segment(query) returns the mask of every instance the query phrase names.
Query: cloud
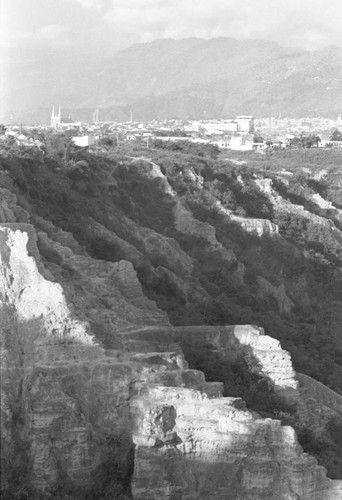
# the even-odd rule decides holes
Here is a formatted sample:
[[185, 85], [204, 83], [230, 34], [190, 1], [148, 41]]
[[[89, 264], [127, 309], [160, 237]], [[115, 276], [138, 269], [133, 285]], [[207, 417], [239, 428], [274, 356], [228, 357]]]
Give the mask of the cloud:
[[130, 43], [147, 41], [161, 37], [184, 38], [194, 36], [207, 38], [221, 36], [228, 36], [241, 39], [252, 38], [272, 39], [284, 45], [297, 45], [307, 48], [315, 48], [333, 43], [341, 44], [342, 36], [342, 2], [338, 0], [329, 0], [323, 5], [317, 0], [206, 0], [73, 0], [90, 8], [101, 7], [104, 21], [111, 27], [113, 41], [125, 46]]
[[37, 38], [42, 38], [48, 40], [52, 40], [65, 36], [67, 31], [65, 26], [63, 26], [59, 24], [50, 24], [44, 26], [40, 28], [36, 34]]
[[68, 28], [60, 24], [47, 24], [49, 25], [42, 26], [35, 34], [34, 38], [38, 43], [45, 42], [57, 47], [65, 47], [71, 45], [71, 39]]
[[95, 0], [73, 0], [74, 2], [79, 4], [83, 7], [90, 8], [96, 7], [96, 4], [97, 6], [99, 2]]
[[75, 4], [79, 4], [78, 5], [87, 9], [91, 9], [95, 10], [99, 12], [104, 12], [113, 7], [113, 1], [111, 0], [68, 0]]
[[49, 24], [42, 27], [36, 30], [32, 31], [15, 31], [11, 33], [11, 43], [15, 46], [39, 46], [43, 44], [57, 47], [61, 47], [68, 46], [71, 42], [68, 30], [65, 26], [58, 24]]
[[51, 44], [68, 44], [74, 47], [75, 51], [81, 46], [86, 50], [98, 51], [122, 49], [133, 43], [152, 41], [157, 38], [184, 38], [193, 37], [210, 38], [222, 36], [240, 39], [254, 38], [278, 41], [282, 45], [313, 49], [333, 44], [342, 46], [342, 0], [328, 0], [322, 4], [321, 0], [57, 0], [1, 0], [12, 9], [12, 25], [7, 30], [8, 39], [18, 42], [36, 44], [38, 40]]

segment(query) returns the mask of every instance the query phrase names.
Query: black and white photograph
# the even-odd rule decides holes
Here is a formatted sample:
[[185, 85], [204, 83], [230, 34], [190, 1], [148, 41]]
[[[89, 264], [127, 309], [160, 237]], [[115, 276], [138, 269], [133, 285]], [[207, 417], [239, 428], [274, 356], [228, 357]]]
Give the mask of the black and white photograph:
[[1, 500], [342, 500], [342, 0], [0, 0], [0, 294]]

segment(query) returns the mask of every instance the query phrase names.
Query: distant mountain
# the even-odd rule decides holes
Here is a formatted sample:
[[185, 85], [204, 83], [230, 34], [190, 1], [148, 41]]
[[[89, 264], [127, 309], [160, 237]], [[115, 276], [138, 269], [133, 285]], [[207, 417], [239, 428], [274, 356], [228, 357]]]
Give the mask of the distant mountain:
[[71, 52], [42, 53], [34, 58], [30, 54], [16, 53], [8, 61], [8, 76], [6, 117], [10, 111], [15, 118], [19, 110], [27, 120], [39, 106], [46, 113], [53, 103], [72, 109], [76, 119], [84, 109], [102, 108], [101, 116], [107, 119], [125, 119], [132, 108], [136, 119], [196, 118], [231, 117], [237, 114], [249, 113], [258, 116], [283, 114], [289, 116], [334, 116], [342, 111], [342, 48], [331, 47], [313, 52], [282, 47], [273, 42], [258, 40], [239, 41], [231, 38], [218, 38], [209, 40], [191, 38], [180, 40], [164, 39], [142, 44], [136, 44], [107, 58], [88, 58], [84, 55], [77, 57]]

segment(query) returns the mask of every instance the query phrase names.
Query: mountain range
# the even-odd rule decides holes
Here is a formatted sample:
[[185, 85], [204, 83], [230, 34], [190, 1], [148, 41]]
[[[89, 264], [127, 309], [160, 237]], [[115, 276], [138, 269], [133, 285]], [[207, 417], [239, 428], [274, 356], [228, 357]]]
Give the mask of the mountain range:
[[197, 37], [179, 40], [161, 39], [146, 43], [136, 44], [109, 57], [99, 54], [97, 59], [84, 54], [77, 57], [73, 52], [60, 49], [52, 53], [43, 48], [39, 54], [28, 51], [15, 51], [4, 53], [5, 67], [5, 103], [0, 117], [1, 121], [18, 120], [29, 122], [48, 121], [52, 104], [59, 105], [76, 120], [90, 119], [93, 108], [100, 108], [100, 120], [128, 120], [132, 109], [135, 118], [139, 120], [164, 119], [192, 119], [231, 118], [238, 114], [252, 114], [256, 116], [336, 116], [342, 110], [342, 49], [334, 46], [319, 50], [311, 51], [282, 47], [275, 42], [259, 40], [238, 40], [230, 38], [218, 38], [206, 40]]

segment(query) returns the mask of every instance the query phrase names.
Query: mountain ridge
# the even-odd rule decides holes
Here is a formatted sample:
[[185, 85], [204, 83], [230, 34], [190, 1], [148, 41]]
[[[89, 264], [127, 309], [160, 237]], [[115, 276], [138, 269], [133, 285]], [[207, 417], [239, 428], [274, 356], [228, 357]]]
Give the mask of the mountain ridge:
[[283, 47], [275, 42], [262, 40], [239, 40], [221, 37], [211, 39], [191, 38], [178, 40], [162, 39], [130, 46], [109, 58], [99, 55], [98, 61], [84, 59], [84, 55], [75, 59], [72, 53], [62, 52], [49, 58], [43, 55], [38, 62], [17, 54], [8, 71], [7, 93], [8, 103], [1, 119], [21, 110], [37, 107], [50, 108], [52, 102], [61, 103], [62, 107], [74, 109], [75, 120], [79, 109], [98, 107], [114, 119], [120, 106], [130, 107], [138, 120], [177, 118], [227, 118], [244, 113], [262, 117], [281, 113], [286, 116], [334, 116], [342, 110], [342, 49], [334, 46], [312, 51]]

